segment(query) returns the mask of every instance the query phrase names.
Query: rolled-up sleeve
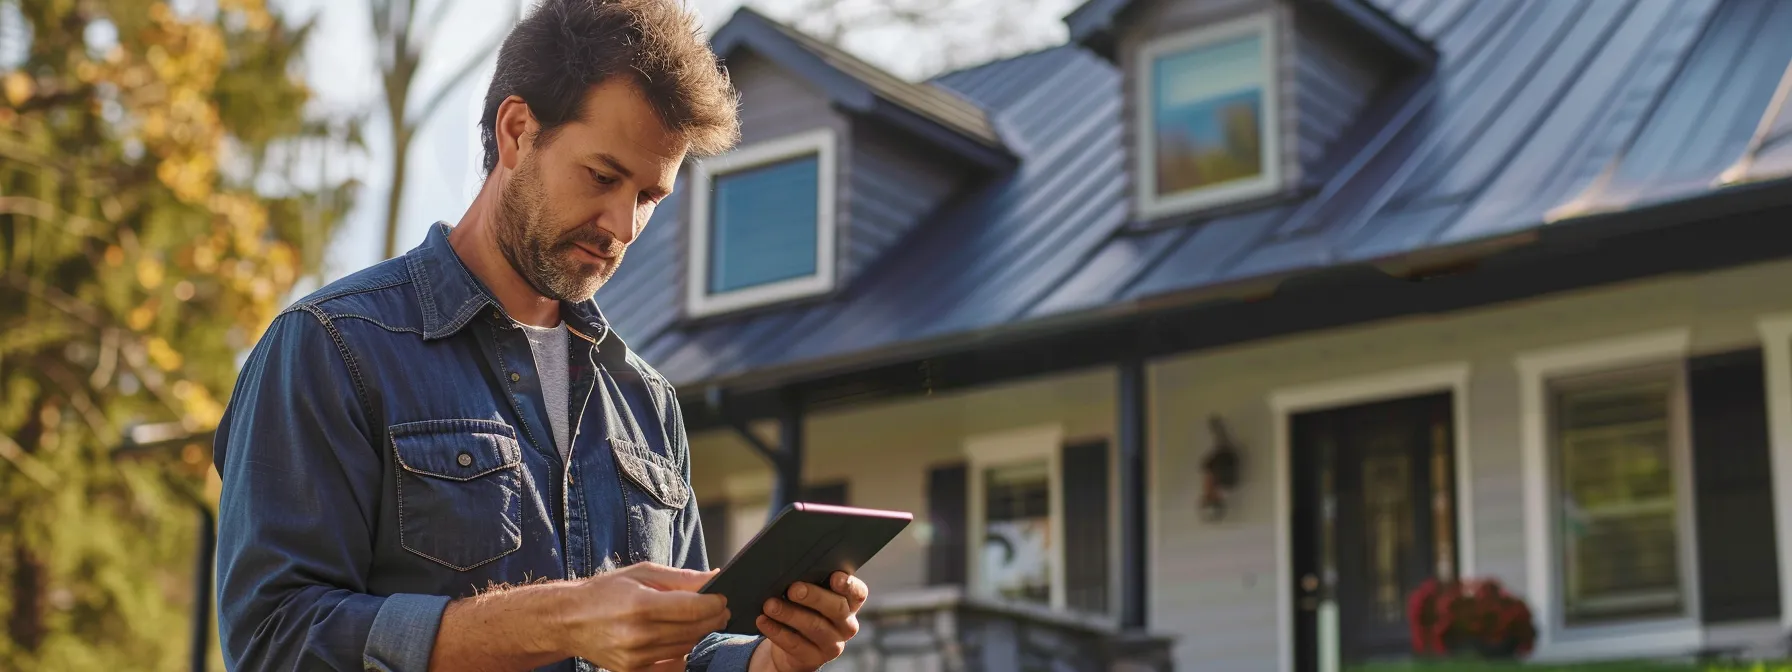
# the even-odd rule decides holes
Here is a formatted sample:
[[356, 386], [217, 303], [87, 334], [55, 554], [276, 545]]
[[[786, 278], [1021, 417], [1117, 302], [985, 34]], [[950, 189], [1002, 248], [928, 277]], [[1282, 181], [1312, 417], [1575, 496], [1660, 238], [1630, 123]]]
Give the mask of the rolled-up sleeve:
[[[761, 641], [761, 637], [721, 634], [712, 634], [700, 642], [687, 659], [687, 672], [744, 672], [748, 669], [752, 654]], [[678, 566], [699, 571], [708, 571], [709, 567], [698, 502], [692, 496], [680, 514], [680, 528], [676, 537], [674, 560]], [[668, 392], [667, 435], [676, 454], [683, 456], [683, 476], [686, 483], [690, 482], [690, 449], [683, 425], [681, 409], [675, 392]]]
[[372, 561], [374, 524], [383, 478], [381, 453], [375, 445], [364, 390], [356, 376], [353, 355], [322, 311], [303, 305], [279, 316], [248, 358], [217, 432], [214, 459], [222, 480], [217, 548], [219, 631], [229, 670], [386, 670], [404, 672], [426, 670], [447, 597], [417, 595], [374, 596], [365, 591]]

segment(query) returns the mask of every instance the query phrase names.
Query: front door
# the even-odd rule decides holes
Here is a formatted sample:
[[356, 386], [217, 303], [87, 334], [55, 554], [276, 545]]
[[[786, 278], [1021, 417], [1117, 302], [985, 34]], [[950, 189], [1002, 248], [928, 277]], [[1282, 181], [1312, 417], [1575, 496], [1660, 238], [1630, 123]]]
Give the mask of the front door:
[[1455, 576], [1453, 429], [1451, 395], [1444, 393], [1300, 414], [1291, 418], [1294, 553], [1298, 670], [1332, 672], [1335, 667], [1411, 655], [1411, 635], [1406, 616], [1408, 596], [1427, 578]]

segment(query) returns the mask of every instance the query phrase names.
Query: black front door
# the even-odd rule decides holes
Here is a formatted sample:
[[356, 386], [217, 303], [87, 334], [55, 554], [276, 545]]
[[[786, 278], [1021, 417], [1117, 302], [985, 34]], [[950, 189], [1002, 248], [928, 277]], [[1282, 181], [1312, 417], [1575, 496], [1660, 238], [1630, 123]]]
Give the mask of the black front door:
[[1321, 608], [1335, 608], [1336, 640], [1340, 662], [1346, 664], [1411, 655], [1411, 637], [1406, 616], [1408, 596], [1427, 578], [1454, 575], [1455, 559], [1453, 433], [1450, 394], [1438, 394], [1308, 413], [1292, 417], [1293, 520], [1297, 642], [1301, 670], [1317, 670]]

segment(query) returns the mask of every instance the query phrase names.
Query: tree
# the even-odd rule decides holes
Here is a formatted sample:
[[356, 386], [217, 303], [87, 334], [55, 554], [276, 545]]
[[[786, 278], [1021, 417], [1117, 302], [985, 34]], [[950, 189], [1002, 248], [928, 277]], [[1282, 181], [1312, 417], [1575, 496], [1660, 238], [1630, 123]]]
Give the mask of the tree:
[[[436, 0], [428, 16], [419, 17], [417, 0], [368, 0], [387, 115], [392, 130], [391, 187], [387, 195], [382, 259], [396, 256], [399, 225], [399, 213], [407, 175], [409, 149], [418, 129], [441, 107], [456, 84], [471, 76], [500, 45], [515, 17], [516, 0], [499, 0], [499, 4], [509, 9], [497, 23], [502, 28], [483, 45], [469, 51], [462, 51], [462, 61], [435, 91], [424, 95], [415, 79], [423, 62], [425, 45], [430, 42], [429, 36], [439, 33], [443, 22], [460, 2], [456, 0]], [[412, 99], [423, 101], [412, 106]]]
[[22, 62], [0, 69], [0, 268], [0, 522], [0, 612], [6, 620], [0, 655], [11, 669], [180, 669], [187, 650], [188, 604], [210, 596], [192, 594], [194, 506], [216, 506], [209, 445], [189, 443], [166, 455], [128, 462], [114, 461], [112, 451], [133, 424], [170, 422], [197, 432], [215, 426], [235, 379], [237, 357], [259, 337], [296, 281], [316, 269], [333, 228], [351, 205], [355, 184], [332, 181], [304, 157], [330, 154], [355, 139], [346, 125], [304, 118], [308, 92], [292, 64], [310, 26], [288, 26], [256, 0], [219, 0], [201, 13], [179, 13], [161, 0], [0, 0], [0, 14], [30, 41]]

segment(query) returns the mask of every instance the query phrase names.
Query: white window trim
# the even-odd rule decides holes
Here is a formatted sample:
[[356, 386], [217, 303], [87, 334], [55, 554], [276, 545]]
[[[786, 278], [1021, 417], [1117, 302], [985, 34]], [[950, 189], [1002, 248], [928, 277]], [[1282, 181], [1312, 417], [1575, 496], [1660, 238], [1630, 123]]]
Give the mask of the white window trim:
[[[1306, 412], [1345, 407], [1439, 392], [1451, 392], [1456, 491], [1457, 567], [1460, 576], [1475, 576], [1474, 523], [1468, 401], [1471, 366], [1466, 362], [1449, 362], [1274, 390], [1267, 396], [1274, 424], [1276, 513], [1275, 518], [1279, 670], [1286, 672], [1294, 671], [1292, 535], [1291, 524], [1291, 433], [1288, 427], [1293, 415]], [[1320, 672], [1339, 671], [1339, 642], [1337, 605], [1323, 604], [1319, 616]]]
[[1792, 629], [1792, 313], [1762, 316], [1757, 323], [1763, 346], [1770, 429], [1771, 462], [1782, 606], [1780, 621], [1783, 626]]
[[[701, 317], [827, 293], [835, 289], [837, 138], [832, 129], [817, 129], [748, 146], [716, 158], [693, 163], [689, 193], [690, 213], [687, 223], [686, 306], [690, 317]], [[708, 294], [710, 219], [714, 179], [728, 174], [809, 154], [817, 155], [817, 242], [815, 274], [714, 295]]]
[[[1136, 208], [1143, 219], [1155, 219], [1189, 212], [1212, 206], [1274, 194], [1282, 185], [1282, 165], [1281, 148], [1283, 123], [1281, 118], [1280, 37], [1274, 12], [1263, 13], [1158, 38], [1140, 48], [1134, 69], [1135, 93], [1135, 143]], [[1255, 178], [1217, 185], [1161, 199], [1156, 196], [1157, 185], [1154, 137], [1154, 91], [1153, 65], [1158, 57], [1227, 40], [1258, 32], [1262, 37], [1262, 78], [1264, 93], [1262, 127], [1263, 173]]]
[[1050, 584], [1050, 607], [1061, 612], [1067, 608], [1067, 582], [1065, 569], [1064, 524], [1061, 460], [1064, 431], [1062, 425], [1052, 424], [971, 436], [963, 442], [968, 465], [967, 538], [967, 594], [984, 599], [998, 599], [984, 593], [981, 573], [982, 541], [985, 535], [985, 473], [987, 469], [1015, 463], [1043, 460], [1048, 464], [1050, 531], [1053, 542]]
[[1680, 376], [1671, 411], [1675, 420], [1673, 462], [1685, 613], [1678, 616], [1616, 624], [1567, 628], [1562, 624], [1560, 580], [1553, 515], [1554, 482], [1551, 455], [1549, 384], [1552, 379], [1605, 372], [1653, 364], [1684, 362], [1690, 351], [1690, 329], [1678, 328], [1523, 352], [1513, 358], [1519, 375], [1527, 598], [1538, 629], [1534, 658], [1548, 660], [1684, 653], [1702, 645], [1704, 628], [1700, 625], [1697, 545], [1685, 376]]

